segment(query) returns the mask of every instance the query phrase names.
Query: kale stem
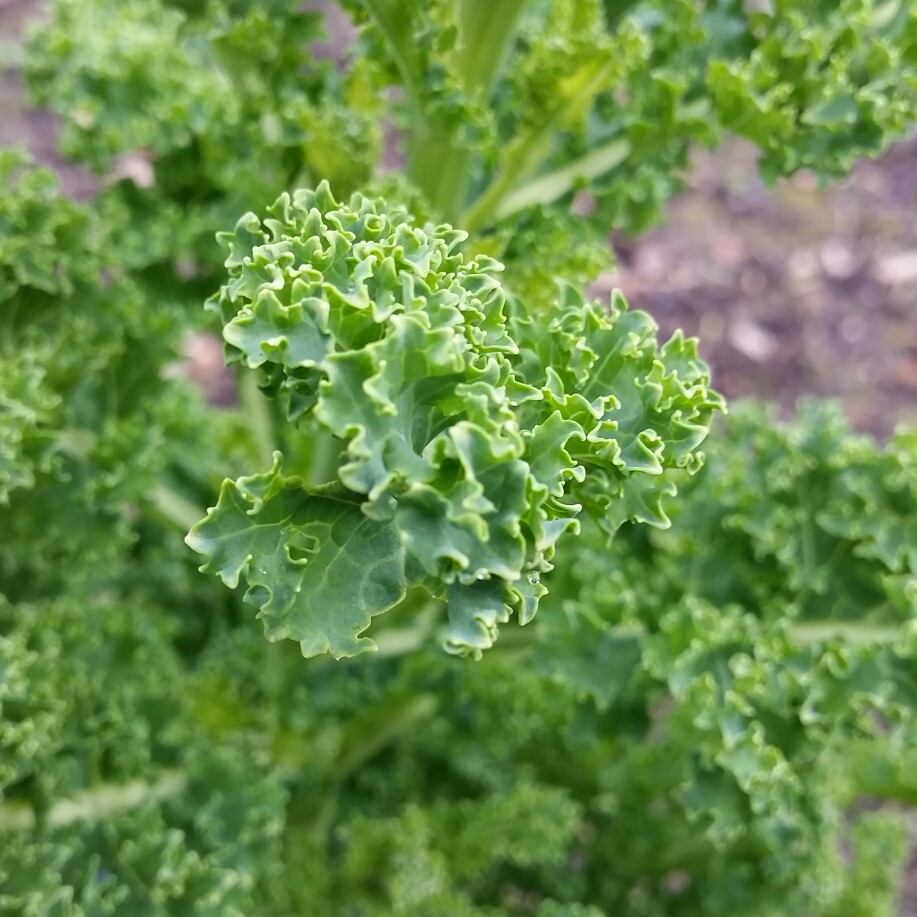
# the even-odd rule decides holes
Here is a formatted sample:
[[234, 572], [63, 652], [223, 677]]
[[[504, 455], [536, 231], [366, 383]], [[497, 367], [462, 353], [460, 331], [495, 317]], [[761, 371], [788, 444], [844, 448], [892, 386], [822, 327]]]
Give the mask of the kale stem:
[[858, 622], [826, 620], [808, 623], [794, 623], [789, 626], [789, 632], [795, 641], [803, 645], [811, 644], [834, 638], [854, 646], [861, 646], [879, 643], [884, 645], [893, 643], [902, 638], [902, 628], [897, 626], [884, 626]]
[[183, 532], [187, 532], [203, 518], [205, 514], [201, 508], [166, 484], [160, 481], [151, 489], [150, 496], [154, 509], [162, 518], [178, 527]]
[[[539, 121], [526, 127], [507, 148], [501, 164], [488, 187], [460, 219], [461, 228], [473, 232], [488, 224], [499, 212], [503, 201], [522, 179], [533, 173], [548, 155], [555, 133], [564, 128], [585, 109], [613, 70], [614, 60], [608, 60], [596, 66], [587, 66], [572, 74], [563, 93], [557, 98]], [[622, 148], [614, 147], [610, 150], [612, 160], [622, 156]], [[578, 176], [565, 176], [564, 181], [573, 182]], [[598, 168], [593, 162], [588, 167]]]
[[403, 735], [415, 730], [418, 723], [430, 717], [436, 712], [438, 701], [432, 694], [421, 694], [391, 710], [384, 707], [377, 722], [372, 725], [368, 733], [362, 731], [350, 747], [345, 749], [336, 762], [334, 770], [334, 781], [338, 785], [344, 782], [366, 762]]
[[314, 835], [320, 839], [327, 838], [336, 817], [340, 788], [362, 765], [402, 736], [415, 730], [419, 723], [433, 715], [437, 708], [437, 698], [431, 694], [423, 694], [411, 698], [408, 702], [397, 705], [395, 709], [387, 708], [382, 710], [375, 723], [368, 724], [368, 730], [362, 730], [350, 746], [343, 749], [333, 768], [324, 800], [313, 822]]
[[[82, 820], [98, 819], [116, 815], [136, 807], [148, 800], [162, 801], [179, 795], [187, 788], [187, 776], [179, 771], [167, 771], [156, 782], [135, 781], [124, 784], [101, 784], [69, 799], [58, 800], [43, 817], [43, 822], [52, 828], [61, 828]], [[27, 831], [32, 830], [39, 824], [35, 811], [27, 804], [19, 802], [8, 802], [0, 805], [0, 824], [4, 829]]]
[[273, 454], [276, 448], [274, 440], [274, 430], [268, 401], [258, 386], [258, 374], [250, 370], [242, 370], [238, 378], [239, 396], [242, 409], [253, 435], [255, 443], [255, 458], [261, 467], [267, 469], [273, 466]]
[[[461, 136], [462, 119], [455, 119], [454, 125], [445, 126], [431, 122], [424, 111], [420, 117], [414, 117], [412, 142], [409, 151], [409, 177], [424, 193], [432, 207], [444, 220], [455, 221], [465, 201], [477, 144], [473, 136]], [[518, 19], [528, 0], [461, 0], [456, 11], [460, 36], [459, 47], [450, 62], [468, 99], [486, 104], [489, 100], [498, 74], [516, 29]]]
[[465, 89], [469, 92], [480, 92], [486, 101], [490, 96], [498, 73], [505, 57], [519, 17], [528, 0], [459, 0], [459, 14], [462, 42], [455, 59], [456, 66]]
[[324, 429], [313, 430], [311, 443], [312, 449], [309, 476], [310, 490], [332, 484], [338, 483], [337, 474], [342, 442]]
[[[585, 185], [590, 181], [610, 171], [624, 161], [630, 153], [630, 143], [622, 138], [617, 138], [559, 169], [535, 178], [507, 194], [499, 202], [482, 200], [463, 220], [462, 226], [473, 231], [481, 219], [487, 216], [487, 206], [492, 206], [494, 216], [500, 219], [537, 204], [551, 204], [581, 184]], [[482, 212], [476, 214], [479, 207]]]
[[439, 599], [428, 598], [414, 614], [412, 626], [408, 627], [384, 630], [375, 637], [377, 648], [376, 656], [384, 658], [407, 655], [415, 651], [425, 644], [434, 628], [438, 617], [443, 610], [443, 603]]
[[419, 92], [420, 74], [415, 71], [411, 28], [406, 24], [397, 0], [363, 0], [368, 12], [386, 41], [402, 80], [404, 91], [410, 106], [413, 120], [418, 123], [423, 116]]

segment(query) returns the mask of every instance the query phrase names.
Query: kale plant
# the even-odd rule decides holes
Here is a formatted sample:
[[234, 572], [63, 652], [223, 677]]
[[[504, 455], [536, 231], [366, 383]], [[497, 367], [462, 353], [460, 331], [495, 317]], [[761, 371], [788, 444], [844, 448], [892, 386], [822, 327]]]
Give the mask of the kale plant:
[[[609, 230], [647, 227], [683, 180], [691, 147], [738, 134], [757, 145], [766, 179], [808, 168], [830, 179], [912, 129], [917, 101], [917, 13], [907, 1], [693, 0], [346, 0], [339, 8], [278, 0], [56, 0], [30, 40], [25, 59], [33, 99], [61, 116], [63, 150], [104, 179], [90, 204], [66, 201], [51, 174], [14, 152], [0, 153], [0, 914], [537, 917], [893, 914], [908, 839], [897, 807], [916, 802], [917, 439], [905, 429], [884, 446], [854, 435], [832, 409], [814, 405], [783, 427], [762, 407], [735, 406], [727, 423], [694, 340], [661, 341], [649, 315], [589, 297], [587, 284], [610, 261]], [[189, 379], [181, 348], [207, 333], [221, 336], [237, 399], [228, 409], [209, 405]]]

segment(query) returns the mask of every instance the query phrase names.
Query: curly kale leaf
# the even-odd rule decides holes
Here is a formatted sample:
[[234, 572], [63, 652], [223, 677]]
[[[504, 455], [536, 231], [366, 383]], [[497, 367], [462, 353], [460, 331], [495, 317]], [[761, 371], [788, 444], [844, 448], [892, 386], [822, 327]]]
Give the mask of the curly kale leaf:
[[666, 469], [699, 467], [697, 447], [720, 400], [706, 389], [707, 375], [690, 342], [675, 338], [659, 350], [649, 316], [628, 310], [619, 296], [607, 310], [563, 286], [549, 314], [529, 319], [521, 303], [509, 300], [499, 281], [500, 265], [485, 256], [468, 261], [458, 249], [466, 235], [447, 226], [417, 226], [406, 211], [358, 196], [344, 206], [323, 186], [282, 196], [263, 219], [248, 213], [223, 240], [230, 279], [209, 305], [221, 313], [229, 359], [262, 371], [266, 391], [281, 400], [306, 444], [330, 439], [341, 460], [328, 479], [305, 483], [281, 472], [279, 457], [270, 473], [226, 483], [219, 503], [189, 535], [188, 542], [231, 587], [244, 575], [270, 638], [296, 638], [307, 655], [328, 651], [339, 657], [372, 648], [372, 641], [356, 639], [374, 616], [401, 602], [408, 586], [418, 585], [448, 605], [447, 648], [476, 655], [494, 643], [498, 626], [515, 613], [523, 624], [535, 614], [558, 539], [585, 509], [611, 532], [627, 518], [667, 525], [660, 499], [672, 490]]
[[309, 495], [299, 479], [282, 476], [279, 455], [270, 473], [225, 482], [211, 521], [190, 535], [187, 543], [210, 559], [204, 569], [218, 574], [228, 586], [235, 587], [244, 569], [249, 588], [245, 600], [261, 607], [266, 635], [271, 639], [292, 638], [298, 640], [306, 656], [329, 652], [340, 658], [361, 652], [370, 641], [357, 636], [369, 625], [371, 617], [392, 607], [403, 599], [406, 591], [405, 552], [392, 527], [375, 521], [361, 513], [358, 495]]

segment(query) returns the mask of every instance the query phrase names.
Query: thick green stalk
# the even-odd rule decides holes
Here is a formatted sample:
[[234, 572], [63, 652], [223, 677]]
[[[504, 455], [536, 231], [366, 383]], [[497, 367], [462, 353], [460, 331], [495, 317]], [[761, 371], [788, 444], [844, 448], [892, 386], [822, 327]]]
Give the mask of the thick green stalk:
[[273, 424], [268, 400], [258, 386], [258, 374], [250, 370], [243, 370], [239, 372], [238, 383], [240, 404], [253, 435], [256, 452], [254, 457], [262, 468], [271, 468], [275, 448]]
[[[457, 14], [461, 42], [451, 62], [464, 93], [468, 98], [487, 103], [514, 33], [519, 16], [528, 0], [461, 0]], [[454, 221], [464, 203], [476, 147], [471, 138], [460, 136], [462, 125], [460, 120], [445, 130], [429, 118], [426, 112], [412, 125], [413, 133], [410, 145], [408, 173], [411, 179], [424, 193], [434, 210], [445, 219]]]
[[458, 72], [467, 93], [480, 92], [485, 100], [489, 98], [518, 19], [528, 0], [460, 0], [459, 11], [459, 25], [462, 37], [462, 42], [455, 59]]
[[421, 190], [436, 214], [444, 220], [454, 223], [461, 208], [467, 189], [473, 153], [469, 147], [461, 144], [454, 134], [439, 135], [424, 124], [412, 140], [409, 155], [409, 175], [412, 182]]

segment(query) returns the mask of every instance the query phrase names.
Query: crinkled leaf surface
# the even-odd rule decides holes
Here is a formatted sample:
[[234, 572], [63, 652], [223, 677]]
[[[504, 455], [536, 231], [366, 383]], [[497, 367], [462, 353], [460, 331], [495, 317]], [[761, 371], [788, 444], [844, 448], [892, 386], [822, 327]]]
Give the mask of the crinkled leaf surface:
[[370, 519], [360, 511], [359, 499], [353, 494], [310, 494], [299, 479], [282, 476], [279, 454], [270, 473], [225, 482], [217, 505], [186, 539], [190, 547], [209, 558], [202, 570], [218, 574], [228, 586], [235, 587], [243, 574], [249, 585], [244, 599], [258, 607], [268, 640], [297, 639], [306, 657], [328, 652], [337, 657], [350, 656], [375, 647], [371, 640], [360, 637], [373, 616], [396, 605], [406, 593], [405, 550], [392, 527]]
[[[481, 654], [513, 611], [525, 623], [535, 612], [558, 539], [585, 509], [611, 532], [627, 518], [667, 525], [659, 500], [674, 490], [665, 472], [700, 467], [696, 448], [721, 400], [707, 389], [707, 367], [697, 358], [694, 342], [677, 337], [659, 349], [654, 322], [643, 313], [629, 311], [619, 295], [608, 308], [587, 301], [571, 286], [562, 286], [547, 313], [529, 317], [522, 302], [509, 298], [499, 282], [500, 265], [488, 258], [466, 259], [460, 249], [466, 235], [447, 226], [417, 226], [407, 211], [359, 196], [340, 204], [326, 185], [280, 197], [263, 220], [248, 213], [221, 240], [228, 250], [229, 280], [209, 305], [222, 316], [228, 357], [262, 373], [267, 391], [279, 397], [304, 441], [330, 436], [343, 456], [332, 480], [313, 482], [345, 494], [336, 505], [300, 484], [283, 484], [279, 470], [224, 485], [220, 504], [188, 540], [231, 587], [244, 575], [270, 637], [293, 636], [307, 653], [351, 654], [361, 648], [354, 635], [403, 596], [403, 568], [420, 571], [412, 579], [449, 605], [446, 645], [452, 652]], [[360, 563], [365, 574], [361, 587], [334, 591]], [[353, 541], [343, 549], [338, 533], [346, 528]]]

